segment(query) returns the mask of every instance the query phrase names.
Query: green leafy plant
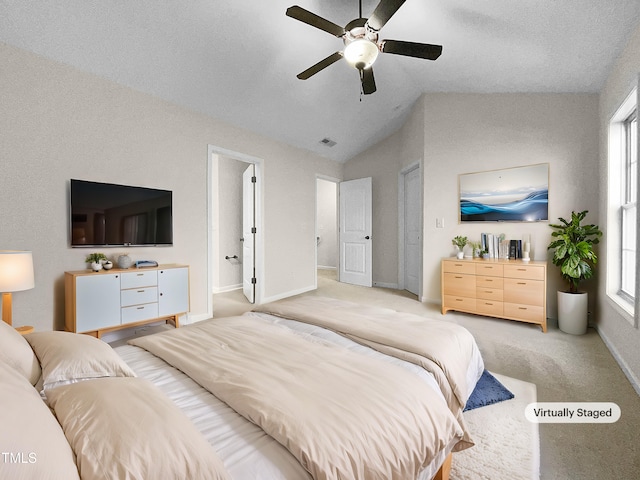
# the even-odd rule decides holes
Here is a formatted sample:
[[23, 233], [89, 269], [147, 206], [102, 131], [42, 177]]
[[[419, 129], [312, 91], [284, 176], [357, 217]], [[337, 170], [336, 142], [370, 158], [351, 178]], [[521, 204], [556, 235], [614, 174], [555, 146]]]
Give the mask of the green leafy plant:
[[466, 236], [457, 236], [452, 239], [452, 244], [456, 246], [460, 249], [462, 249], [468, 242], [468, 240]]
[[88, 255], [87, 256], [85, 260], [86, 263], [99, 263], [104, 260], [105, 262], [108, 258], [102, 253], [92, 253]]
[[599, 243], [602, 233], [596, 225], [591, 224], [585, 225], [581, 224], [588, 211], [583, 211], [579, 213], [573, 212], [569, 221], [559, 217], [561, 224], [549, 224], [555, 231], [551, 234], [553, 238], [547, 250], [555, 249], [552, 261], [556, 266], [560, 267], [563, 278], [569, 283], [569, 293], [578, 293], [578, 286], [581, 281], [591, 278], [594, 272], [594, 267], [597, 263], [597, 256], [592, 246]]

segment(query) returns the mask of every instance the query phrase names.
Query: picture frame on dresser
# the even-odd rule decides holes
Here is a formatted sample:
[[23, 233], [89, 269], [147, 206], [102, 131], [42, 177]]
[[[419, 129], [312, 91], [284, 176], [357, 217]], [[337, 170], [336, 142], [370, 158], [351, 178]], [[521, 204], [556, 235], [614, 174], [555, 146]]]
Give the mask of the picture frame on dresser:
[[548, 221], [549, 162], [531, 165], [463, 174], [459, 174], [459, 223], [468, 222], [529, 222]]

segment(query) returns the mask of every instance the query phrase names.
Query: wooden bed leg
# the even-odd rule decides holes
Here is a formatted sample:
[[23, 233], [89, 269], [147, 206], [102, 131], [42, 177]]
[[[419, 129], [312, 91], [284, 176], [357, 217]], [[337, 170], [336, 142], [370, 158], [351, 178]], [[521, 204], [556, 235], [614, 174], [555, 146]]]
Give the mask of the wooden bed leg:
[[433, 480], [449, 480], [450, 473], [451, 469], [452, 459], [452, 453], [449, 453], [444, 462], [436, 474], [433, 478]]

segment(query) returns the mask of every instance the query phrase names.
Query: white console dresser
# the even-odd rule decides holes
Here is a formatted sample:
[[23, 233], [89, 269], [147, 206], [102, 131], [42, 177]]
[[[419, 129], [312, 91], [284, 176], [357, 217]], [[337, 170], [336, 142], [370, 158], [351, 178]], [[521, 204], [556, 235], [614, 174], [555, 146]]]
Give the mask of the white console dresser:
[[94, 272], [87, 270], [65, 272], [65, 329], [70, 332], [83, 333], [99, 337], [106, 332], [153, 322], [164, 319], [171, 319], [179, 328], [179, 316], [189, 312], [189, 266], [175, 264], [146, 268], [116, 269]]

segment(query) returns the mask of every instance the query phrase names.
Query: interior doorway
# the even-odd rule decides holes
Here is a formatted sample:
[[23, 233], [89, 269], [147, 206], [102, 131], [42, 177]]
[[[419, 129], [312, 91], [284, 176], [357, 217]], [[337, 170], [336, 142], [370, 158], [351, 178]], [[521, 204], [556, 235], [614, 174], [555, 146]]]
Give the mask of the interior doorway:
[[318, 176], [316, 180], [316, 263], [317, 271], [320, 275], [327, 276], [331, 278], [337, 278], [337, 270], [339, 261], [338, 242], [338, 190], [339, 180], [328, 177], [322, 177]]
[[208, 272], [211, 297], [210, 311], [212, 316], [219, 316], [215, 311], [214, 295], [223, 295], [232, 296], [234, 301], [240, 304], [260, 303], [263, 293], [263, 279], [262, 160], [254, 157], [210, 146], [209, 151], [209, 177], [208, 188], [210, 212], [209, 219], [209, 253]]
[[399, 263], [399, 287], [412, 293], [420, 298], [422, 294], [422, 191], [422, 180], [420, 163], [417, 162], [402, 170], [399, 175]]

